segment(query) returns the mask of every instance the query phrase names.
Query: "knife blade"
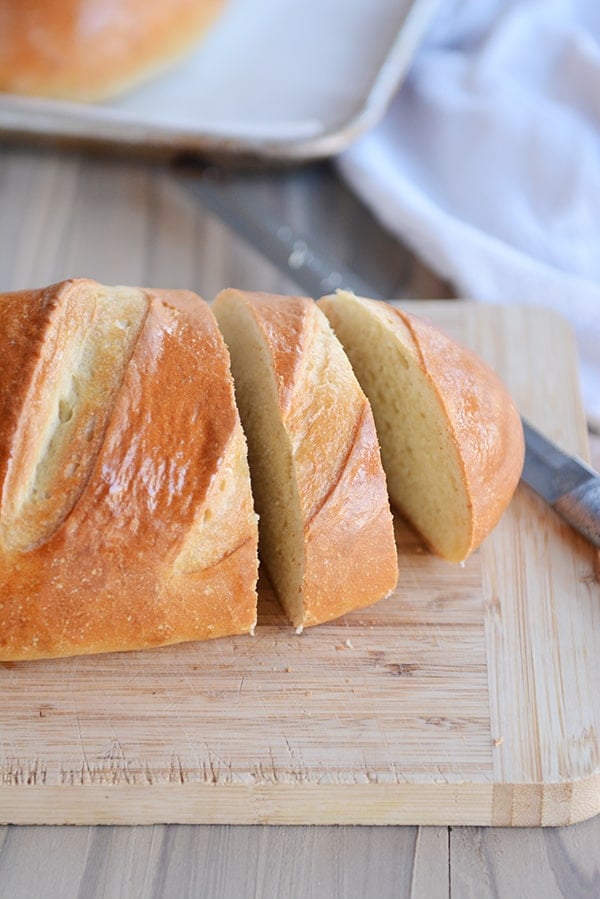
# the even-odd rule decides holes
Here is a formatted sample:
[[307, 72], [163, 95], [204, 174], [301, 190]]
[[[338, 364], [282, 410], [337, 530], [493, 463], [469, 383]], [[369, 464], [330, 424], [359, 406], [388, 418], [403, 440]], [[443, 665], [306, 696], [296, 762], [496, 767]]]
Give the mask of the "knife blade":
[[558, 514], [596, 546], [600, 547], [600, 475], [579, 457], [569, 455], [527, 422], [523, 421], [526, 449], [522, 480], [553, 507]]
[[[173, 168], [182, 187], [193, 194], [207, 209], [216, 214], [237, 234], [307, 293], [315, 298], [341, 287], [352, 290], [358, 295], [381, 298], [374, 290], [352, 271], [344, 268], [296, 233], [290, 226], [257, 204], [244, 202], [233, 179], [216, 166], [204, 166], [197, 159], [182, 158], [174, 162]], [[522, 418], [526, 445], [526, 454], [522, 480], [554, 508], [559, 515], [596, 546], [600, 546], [600, 475], [579, 458], [568, 455]]]
[[357, 294], [380, 299], [379, 295], [356, 274], [325, 254], [322, 249], [317, 249], [308, 238], [295, 232], [290, 226], [269, 212], [255, 195], [250, 203], [247, 198], [239, 189], [239, 176], [212, 165], [204, 166], [196, 160], [183, 157], [174, 162], [173, 167], [180, 185], [196, 197], [206, 209], [215, 214], [234, 232], [310, 296], [316, 298], [340, 288], [353, 290]]

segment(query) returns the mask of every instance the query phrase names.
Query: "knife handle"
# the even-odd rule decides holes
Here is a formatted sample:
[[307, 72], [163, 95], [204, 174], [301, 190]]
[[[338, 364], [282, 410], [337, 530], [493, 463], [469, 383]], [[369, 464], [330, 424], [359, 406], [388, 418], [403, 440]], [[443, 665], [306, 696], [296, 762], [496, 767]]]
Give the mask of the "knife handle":
[[568, 493], [560, 497], [553, 505], [557, 513], [567, 521], [597, 547], [600, 547], [600, 476], [590, 479]]

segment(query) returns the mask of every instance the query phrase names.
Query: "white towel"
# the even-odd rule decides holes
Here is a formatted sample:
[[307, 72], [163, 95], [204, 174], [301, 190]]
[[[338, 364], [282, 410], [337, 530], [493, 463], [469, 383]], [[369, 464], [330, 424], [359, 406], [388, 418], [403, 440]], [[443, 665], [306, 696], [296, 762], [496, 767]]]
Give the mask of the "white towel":
[[580, 352], [582, 390], [588, 418], [593, 427], [600, 429], [600, 0], [445, 0], [433, 27], [384, 121], [339, 157], [342, 174], [388, 228], [396, 234], [437, 273], [450, 280], [459, 295], [489, 302], [519, 301], [547, 305], [563, 314], [575, 326]]

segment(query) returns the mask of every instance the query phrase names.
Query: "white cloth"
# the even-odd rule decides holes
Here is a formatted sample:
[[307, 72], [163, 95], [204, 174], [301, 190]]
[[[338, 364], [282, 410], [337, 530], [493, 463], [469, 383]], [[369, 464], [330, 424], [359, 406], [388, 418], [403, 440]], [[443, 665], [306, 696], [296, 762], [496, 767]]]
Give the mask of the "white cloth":
[[387, 227], [398, 236], [437, 273], [450, 280], [459, 295], [489, 302], [515, 301], [546, 305], [560, 312], [574, 325], [578, 339], [584, 402], [590, 423], [600, 428], [600, 2], [596, 0], [445, 0], [431, 31], [383, 122], [343, 153], [338, 162], [343, 175]]

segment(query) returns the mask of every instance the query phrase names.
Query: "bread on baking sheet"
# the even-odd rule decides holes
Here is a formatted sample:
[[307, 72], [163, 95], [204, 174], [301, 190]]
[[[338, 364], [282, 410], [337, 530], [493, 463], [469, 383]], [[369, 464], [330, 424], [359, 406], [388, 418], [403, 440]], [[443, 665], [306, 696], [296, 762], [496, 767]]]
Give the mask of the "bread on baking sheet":
[[319, 303], [348, 354], [356, 374], [371, 403], [377, 427], [392, 505], [398, 508], [435, 552], [451, 561], [463, 561], [492, 530], [506, 508], [519, 481], [524, 457], [524, 439], [518, 411], [500, 380], [482, 360], [426, 322], [391, 305], [339, 291], [335, 295], [322, 298]]
[[3, 362], [0, 372], [0, 660], [12, 660], [136, 649], [252, 631], [256, 620], [257, 528], [250, 489], [245, 442], [235, 404], [227, 351], [208, 305], [191, 292], [111, 288], [83, 279], [64, 282], [44, 289], [0, 295], [0, 340]]
[[354, 376], [349, 361], [316, 304], [310, 299], [226, 290], [217, 296], [213, 309], [230, 350], [237, 400], [248, 441], [251, 478], [259, 518], [260, 554], [287, 615], [297, 628], [318, 624], [374, 602], [393, 591], [398, 573], [392, 520], [371, 409]]
[[0, 0], [0, 91], [70, 100], [93, 101], [104, 99], [129, 88], [184, 56], [199, 40], [225, 6], [224, 0], [73, 0]]

